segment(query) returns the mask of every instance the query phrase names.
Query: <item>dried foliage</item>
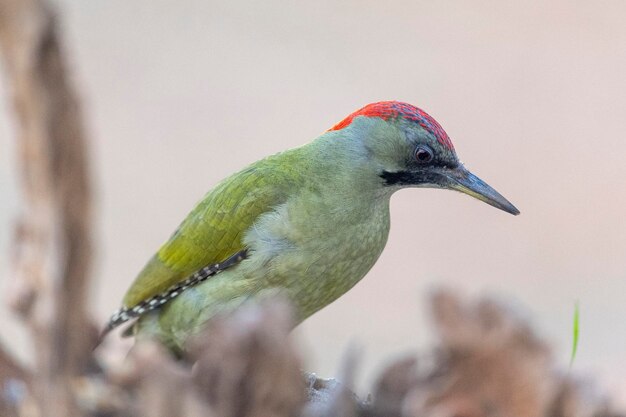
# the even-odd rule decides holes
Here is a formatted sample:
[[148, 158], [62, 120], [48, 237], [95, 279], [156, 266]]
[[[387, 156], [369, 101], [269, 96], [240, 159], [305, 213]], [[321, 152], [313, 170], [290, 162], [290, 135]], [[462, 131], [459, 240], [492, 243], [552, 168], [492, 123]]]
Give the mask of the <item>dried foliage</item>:
[[183, 415], [190, 417], [212, 416], [217, 417], [281, 417], [296, 416], [306, 400], [304, 382], [300, 370], [300, 360], [288, 337], [292, 322], [287, 303], [277, 300], [271, 304], [247, 306], [231, 316], [219, 317], [213, 320], [204, 332], [199, 335], [189, 348], [190, 356], [184, 360], [173, 358], [157, 344], [145, 342], [137, 345], [123, 363], [98, 376], [83, 378], [81, 386], [75, 392], [88, 415], [166, 417]]
[[81, 122], [78, 101], [65, 72], [65, 62], [53, 14], [44, 0], [0, 0], [0, 39], [8, 85], [12, 88], [14, 109], [18, 120], [18, 143], [24, 204], [13, 242], [13, 281], [7, 300], [29, 330], [38, 354], [33, 369], [25, 369], [0, 347], [0, 416], [5, 417], [177, 417], [478, 417], [483, 416], [538, 417], [618, 416], [605, 400], [592, 395], [587, 387], [554, 368], [548, 346], [521, 320], [502, 306], [488, 300], [468, 305], [449, 292], [438, 292], [432, 299], [433, 319], [440, 338], [428, 365], [411, 358], [400, 359], [383, 371], [373, 389], [372, 400], [360, 401], [351, 390], [356, 366], [355, 354], [348, 354], [339, 378], [344, 383], [301, 374], [301, 358], [287, 335], [292, 324], [289, 306], [282, 300], [247, 306], [229, 316], [215, 317], [190, 345], [185, 360], [174, 359], [157, 344], [143, 343], [136, 346], [121, 365], [100, 365], [91, 348], [97, 337], [86, 306], [91, 254], [89, 171], [86, 153], [87, 141]]

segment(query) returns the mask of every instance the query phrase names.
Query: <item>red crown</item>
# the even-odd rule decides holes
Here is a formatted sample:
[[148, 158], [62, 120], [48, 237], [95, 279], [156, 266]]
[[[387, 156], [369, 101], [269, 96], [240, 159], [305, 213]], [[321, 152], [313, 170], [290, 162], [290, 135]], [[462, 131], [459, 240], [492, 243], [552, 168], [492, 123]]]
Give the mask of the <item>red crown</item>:
[[440, 144], [451, 150], [455, 150], [449, 137], [438, 122], [422, 110], [410, 104], [396, 101], [383, 101], [381, 102], [371, 103], [351, 114], [330, 129], [328, 131], [340, 130], [351, 124], [354, 118], [359, 116], [372, 117], [378, 117], [387, 120], [393, 119], [401, 117], [419, 124], [422, 127], [434, 135]]

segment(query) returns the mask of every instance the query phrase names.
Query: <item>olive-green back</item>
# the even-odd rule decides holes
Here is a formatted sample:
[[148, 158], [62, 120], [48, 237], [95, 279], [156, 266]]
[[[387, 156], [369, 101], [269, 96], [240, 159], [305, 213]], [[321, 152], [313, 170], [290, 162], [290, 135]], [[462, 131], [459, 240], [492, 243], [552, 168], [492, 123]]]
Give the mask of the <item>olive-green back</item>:
[[286, 201], [289, 190], [296, 187], [303, 173], [302, 160], [299, 155], [302, 148], [298, 148], [266, 158], [225, 179], [201, 200], [170, 238], [150, 260], [136, 278], [124, 297], [123, 307], [130, 308], [151, 297], [160, 294], [206, 265], [217, 263], [244, 249], [242, 240], [246, 232], [260, 215]]

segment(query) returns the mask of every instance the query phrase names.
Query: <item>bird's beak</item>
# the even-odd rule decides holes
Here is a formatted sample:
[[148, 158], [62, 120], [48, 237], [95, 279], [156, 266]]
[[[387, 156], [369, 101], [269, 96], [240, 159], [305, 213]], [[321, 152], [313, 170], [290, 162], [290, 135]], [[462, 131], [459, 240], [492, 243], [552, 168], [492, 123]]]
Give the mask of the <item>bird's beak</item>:
[[504, 197], [494, 189], [461, 165], [447, 172], [445, 176], [448, 180], [447, 188], [462, 192], [497, 208], [514, 215], [520, 214], [520, 211]]

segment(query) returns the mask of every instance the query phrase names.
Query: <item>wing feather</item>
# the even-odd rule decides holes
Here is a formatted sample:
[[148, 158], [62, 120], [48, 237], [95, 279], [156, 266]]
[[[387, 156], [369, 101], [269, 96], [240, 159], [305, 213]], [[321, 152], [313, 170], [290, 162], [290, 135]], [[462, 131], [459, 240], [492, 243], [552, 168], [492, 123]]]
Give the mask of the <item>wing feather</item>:
[[267, 160], [263, 160], [224, 180], [200, 201], [169, 239], [148, 262], [135, 279], [124, 297], [123, 308], [129, 309], [179, 283], [195, 272], [208, 265], [222, 262], [234, 254], [246, 249], [242, 242], [243, 236], [259, 216], [285, 201], [291, 180], [277, 178]]

